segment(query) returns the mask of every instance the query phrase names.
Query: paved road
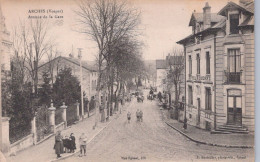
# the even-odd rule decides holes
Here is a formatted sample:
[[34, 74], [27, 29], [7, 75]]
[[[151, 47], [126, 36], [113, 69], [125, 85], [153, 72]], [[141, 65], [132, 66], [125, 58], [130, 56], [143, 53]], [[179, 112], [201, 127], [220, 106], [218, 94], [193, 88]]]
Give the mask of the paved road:
[[[99, 135], [87, 146], [87, 156], [82, 157], [74, 156], [62, 161], [102, 161], [106, 162], [129, 161], [203, 161], [201, 160], [208, 161], [213, 158], [221, 158], [217, 161], [223, 161], [223, 158], [226, 158], [226, 161], [231, 161], [230, 158], [234, 161], [242, 160], [240, 161], [253, 161], [253, 149], [241, 149], [223, 148], [203, 145], [199, 145], [189, 140], [168, 126], [162, 121], [162, 117], [159, 109], [156, 105], [155, 101], [149, 101], [145, 100], [144, 103], [137, 103], [136, 101], [129, 107], [127, 111], [130, 111], [132, 115], [132, 120], [130, 124], [126, 122], [126, 111], [122, 112], [122, 114], [119, 118], [115, 120]], [[144, 121], [140, 123], [136, 121], [135, 113], [137, 109], [141, 109], [144, 113]]]

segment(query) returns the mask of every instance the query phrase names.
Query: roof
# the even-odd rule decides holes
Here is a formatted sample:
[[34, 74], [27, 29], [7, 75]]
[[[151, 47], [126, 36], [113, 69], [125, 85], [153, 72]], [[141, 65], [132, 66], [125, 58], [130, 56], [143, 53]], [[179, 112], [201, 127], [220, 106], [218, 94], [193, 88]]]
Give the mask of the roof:
[[238, 9], [248, 13], [250, 14], [254, 14], [254, 2], [249, 3], [245, 5], [239, 4], [237, 4], [233, 2], [228, 2], [228, 4], [219, 11], [218, 14], [224, 16], [226, 15], [226, 12], [225, 11], [231, 7], [233, 7], [238, 8]]
[[239, 27], [248, 26], [254, 26], [254, 16], [250, 16], [244, 20], [239, 26]]
[[[43, 64], [38, 67], [39, 68], [43, 67], [44, 66], [50, 62], [54, 61], [58, 59], [63, 59], [76, 65], [80, 66], [80, 60], [76, 58], [68, 57], [61, 56], [54, 58], [54, 59]], [[92, 63], [91, 63], [88, 61], [86, 61], [82, 60], [82, 67], [87, 70], [92, 71], [92, 72], [97, 71], [97, 70], [96, 66]]]
[[167, 68], [167, 64], [166, 60], [156, 60], [156, 69], [166, 69]]
[[[197, 22], [203, 22], [203, 13], [198, 13], [194, 12], [191, 17], [189, 24], [189, 26], [192, 26], [192, 22], [194, 18]], [[216, 13], [211, 13], [211, 22], [215, 22], [216, 23], [222, 20], [223, 18], [224, 20], [224, 17], [220, 15], [219, 15]]]
[[178, 56], [167, 56], [166, 58], [167, 62], [167, 66], [171, 64], [172, 65], [178, 65], [183, 64], [184, 58], [184, 56], [180, 56], [182, 55]]
[[[242, 3], [240, 4], [239, 5], [233, 2], [228, 2], [228, 4], [224, 7], [215, 15], [215, 13], [211, 14], [211, 22], [214, 22], [219, 21], [211, 27], [201, 31], [195, 34], [192, 34], [177, 42], [178, 44], [182, 44], [187, 40], [201, 34], [205, 32], [211, 31], [215, 29], [219, 29], [223, 28], [226, 24], [225, 11], [226, 10], [231, 7], [235, 7], [245, 12], [249, 13], [249, 16], [239, 25], [240, 27], [247, 26], [254, 26], [254, 3], [255, 2], [251, 1], [243, 4]], [[196, 21], [203, 21], [203, 13], [193, 13], [190, 21], [189, 26], [191, 26], [192, 20], [192, 19], [196, 19]]]

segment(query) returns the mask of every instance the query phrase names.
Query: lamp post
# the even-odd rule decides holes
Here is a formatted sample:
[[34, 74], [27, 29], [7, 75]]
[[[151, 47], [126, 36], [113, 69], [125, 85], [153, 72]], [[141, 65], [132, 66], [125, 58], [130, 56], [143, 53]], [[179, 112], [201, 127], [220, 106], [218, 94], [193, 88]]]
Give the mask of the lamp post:
[[78, 48], [78, 56], [80, 63], [80, 78], [81, 92], [81, 102], [82, 116], [82, 120], [84, 117], [84, 109], [83, 94], [83, 83], [82, 68], [82, 60], [81, 62], [82, 57], [81, 52], [82, 48]]

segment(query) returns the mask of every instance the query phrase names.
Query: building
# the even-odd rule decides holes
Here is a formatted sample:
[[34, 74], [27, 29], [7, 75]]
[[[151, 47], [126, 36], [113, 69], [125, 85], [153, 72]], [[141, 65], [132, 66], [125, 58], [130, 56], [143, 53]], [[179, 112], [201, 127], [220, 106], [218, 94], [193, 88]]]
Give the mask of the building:
[[10, 71], [10, 59], [12, 43], [10, 41], [10, 34], [6, 27], [5, 22], [5, 17], [3, 16], [1, 6], [0, 7], [0, 30], [1, 28], [0, 34], [1, 50], [1, 57], [0, 61], [1, 63], [2, 71]]
[[184, 45], [186, 63], [185, 70], [185, 80], [186, 112], [188, 123], [204, 129], [213, 130], [218, 130], [219, 127], [228, 126], [232, 126], [238, 128], [242, 127], [246, 128], [250, 131], [254, 131], [254, 42], [254, 2], [251, 0], [240, 0], [238, 4], [229, 1], [218, 13], [211, 13], [211, 8], [207, 2], [203, 9], [203, 13], [199, 13], [193, 12], [189, 24], [192, 28], [192, 34], [176, 43]]
[[[53, 66], [53, 75], [54, 81], [55, 83], [55, 79], [58, 74], [59, 70], [65, 68], [65, 67], [73, 69], [72, 70], [72, 75], [76, 76], [80, 82], [80, 60], [76, 58], [70, 57], [66, 57], [60, 56], [56, 58], [40, 66], [39, 65], [38, 71], [39, 69], [39, 84], [40, 86], [43, 82], [42, 74], [45, 72], [49, 71], [50, 65], [51, 63]], [[90, 100], [90, 97], [95, 95], [97, 83], [97, 80], [98, 76], [97, 71], [94, 65], [91, 65], [90, 62], [84, 61], [82, 59], [82, 65], [83, 83], [83, 87], [82, 85], [83, 91]]]
[[156, 85], [158, 93], [159, 91], [161, 92], [165, 91], [166, 87], [166, 83], [167, 71], [167, 65], [166, 60], [162, 60], [164, 59], [160, 60], [156, 60]]
[[[171, 94], [171, 99], [174, 100], [175, 98], [175, 89], [173, 84], [172, 81], [168, 80], [167, 76], [169, 73], [170, 69], [173, 69], [179, 65], [183, 64], [183, 56], [172, 56], [168, 55], [165, 60], [156, 60], [156, 83], [157, 91], [164, 92], [162, 91], [169, 92], [170, 90]], [[184, 70], [183, 70], [180, 75], [180, 94], [179, 98], [181, 102], [183, 95], [184, 97]]]

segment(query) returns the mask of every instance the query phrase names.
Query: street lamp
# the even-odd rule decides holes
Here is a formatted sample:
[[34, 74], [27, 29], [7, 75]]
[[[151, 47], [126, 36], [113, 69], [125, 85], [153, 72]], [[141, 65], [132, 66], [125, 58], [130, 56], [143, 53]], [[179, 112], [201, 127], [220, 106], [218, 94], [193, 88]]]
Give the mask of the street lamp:
[[81, 52], [82, 48], [78, 48], [78, 56], [80, 63], [80, 77], [81, 91], [81, 102], [82, 116], [82, 121], [84, 118], [84, 109], [83, 94], [83, 83], [82, 68], [82, 57]]

